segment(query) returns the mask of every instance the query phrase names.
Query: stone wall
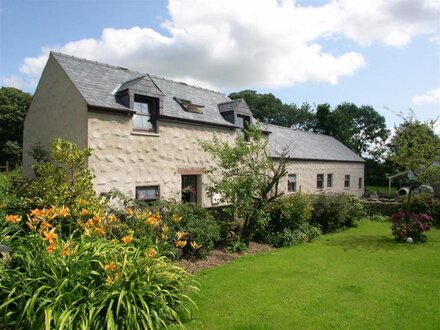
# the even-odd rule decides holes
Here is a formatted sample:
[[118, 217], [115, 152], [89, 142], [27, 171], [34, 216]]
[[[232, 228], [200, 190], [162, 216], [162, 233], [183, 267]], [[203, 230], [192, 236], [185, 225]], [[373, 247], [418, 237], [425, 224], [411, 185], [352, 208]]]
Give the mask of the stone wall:
[[[359, 196], [363, 196], [365, 183], [364, 174], [364, 163], [344, 162], [316, 161], [312, 161], [290, 160], [286, 168], [289, 174], [296, 174], [296, 187], [297, 191], [305, 192], [314, 194], [326, 192], [327, 193], [351, 193]], [[317, 174], [324, 174], [323, 189], [317, 189]], [[280, 183], [280, 187], [287, 195], [287, 175]], [[327, 187], [327, 174], [333, 174], [333, 184], [331, 188]], [[350, 187], [345, 189], [344, 185], [345, 175], [350, 175]], [[358, 182], [359, 178], [362, 178], [362, 187], [359, 189]]]
[[23, 171], [25, 177], [33, 177], [33, 172], [31, 166], [34, 161], [28, 153], [36, 143], [40, 142], [46, 150], [50, 150], [50, 145], [54, 139], [60, 137], [75, 142], [79, 148], [83, 148], [87, 147], [87, 111], [86, 102], [56, 60], [50, 57], [48, 63], [45, 68], [34, 96], [29, 110], [24, 123], [23, 148]]
[[[106, 192], [115, 187], [129, 197], [134, 197], [136, 186], [160, 185], [160, 197], [165, 199], [172, 198], [180, 199], [181, 183], [181, 175], [193, 174], [197, 175], [212, 162], [212, 158], [202, 150], [196, 139], [211, 140], [214, 134], [225, 140], [233, 142], [235, 138], [235, 131], [228, 128], [220, 128], [203, 126], [192, 123], [184, 123], [159, 121], [158, 125], [159, 129], [159, 134], [133, 133], [131, 117], [107, 113], [89, 112], [89, 131], [88, 146], [93, 149], [92, 155], [89, 159], [89, 167], [96, 176], [94, 183], [98, 193]], [[213, 206], [199, 183], [199, 190], [203, 191], [201, 195], [201, 204], [206, 207]], [[200, 177], [202, 185], [206, 183], [207, 177], [203, 173]]]

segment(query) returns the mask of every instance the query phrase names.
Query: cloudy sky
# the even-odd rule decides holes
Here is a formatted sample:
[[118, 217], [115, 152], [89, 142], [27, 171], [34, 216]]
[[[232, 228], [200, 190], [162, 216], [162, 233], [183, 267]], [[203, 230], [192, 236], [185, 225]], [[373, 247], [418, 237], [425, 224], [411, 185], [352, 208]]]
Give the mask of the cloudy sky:
[[329, 103], [333, 106], [345, 102], [371, 105], [385, 116], [389, 127], [401, 122], [396, 113], [412, 110], [421, 121], [440, 117], [440, 0], [194, 0], [0, 0], [0, 85], [13, 86], [30, 92], [34, 91], [50, 50], [163, 76], [222, 91], [226, 93], [247, 89], [273, 93], [287, 103]]

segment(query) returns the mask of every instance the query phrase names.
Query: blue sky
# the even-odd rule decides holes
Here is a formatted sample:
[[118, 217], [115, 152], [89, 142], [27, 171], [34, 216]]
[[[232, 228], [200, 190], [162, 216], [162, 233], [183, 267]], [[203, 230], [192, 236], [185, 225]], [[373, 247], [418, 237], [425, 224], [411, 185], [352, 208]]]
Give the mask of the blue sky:
[[254, 89], [260, 92], [271, 92], [287, 103], [329, 103], [334, 106], [344, 101], [371, 105], [385, 116], [389, 127], [401, 121], [395, 112], [407, 112], [411, 107], [419, 120], [436, 119], [440, 114], [440, 2], [436, 0], [372, 0], [368, 1], [348, 0], [321, 1], [231, 0], [150, 0], [146, 1], [74, 0], [0, 0], [0, 82], [2, 86], [14, 86], [30, 92], [34, 91], [50, 49], [103, 62], [122, 66], [220, 90], [226, 93], [243, 89]]

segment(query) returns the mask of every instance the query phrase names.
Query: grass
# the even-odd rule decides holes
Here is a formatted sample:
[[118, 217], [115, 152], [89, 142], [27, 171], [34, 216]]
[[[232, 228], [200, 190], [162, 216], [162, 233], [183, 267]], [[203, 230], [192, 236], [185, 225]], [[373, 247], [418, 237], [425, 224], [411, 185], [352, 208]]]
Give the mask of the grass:
[[186, 324], [188, 329], [393, 329], [432, 329], [440, 327], [440, 230], [434, 230], [428, 233], [428, 242], [420, 245], [400, 244], [395, 242], [390, 235], [390, 223], [363, 222], [357, 227], [340, 233], [323, 236], [309, 244], [275, 250], [266, 254], [241, 258], [221, 267], [199, 272], [196, 276], [202, 290], [196, 301], [199, 307], [192, 321]]
[[[387, 186], [383, 186], [367, 185], [366, 190], [370, 192], [374, 192], [389, 193], [389, 187]], [[391, 189], [391, 193], [394, 194], [396, 193], [397, 189], [395, 186], [392, 186]]]

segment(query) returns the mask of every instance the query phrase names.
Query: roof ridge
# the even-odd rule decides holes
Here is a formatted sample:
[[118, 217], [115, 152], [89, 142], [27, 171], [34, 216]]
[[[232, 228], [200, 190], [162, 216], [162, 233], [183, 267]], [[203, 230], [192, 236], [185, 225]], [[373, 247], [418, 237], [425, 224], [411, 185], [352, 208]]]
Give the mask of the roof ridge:
[[219, 103], [218, 105], [226, 104], [229, 103], [240, 102], [244, 99], [234, 99], [236, 100], [232, 100]]
[[310, 134], [319, 136], [330, 137], [334, 138], [333, 136], [321, 133], [308, 131], [296, 128], [292, 128], [278, 125], [267, 123], [266, 124], [266, 125], [273, 126], [279, 128], [286, 129], [292, 131], [296, 131], [298, 132]]
[[50, 51], [50, 54], [54, 54], [60, 56], [80, 61], [107, 67], [123, 71], [128, 72], [134, 73], [145, 76], [147, 75], [151, 78], [159, 79], [170, 82], [184, 84], [190, 87], [211, 92], [216, 93], [222, 95], [227, 95], [219, 91], [214, 90], [199, 86], [188, 84], [182, 81], [178, 81], [163, 77], [148, 73], [139, 71], [133, 70], [119, 66], [91, 60], [84, 58], [53, 51]]

